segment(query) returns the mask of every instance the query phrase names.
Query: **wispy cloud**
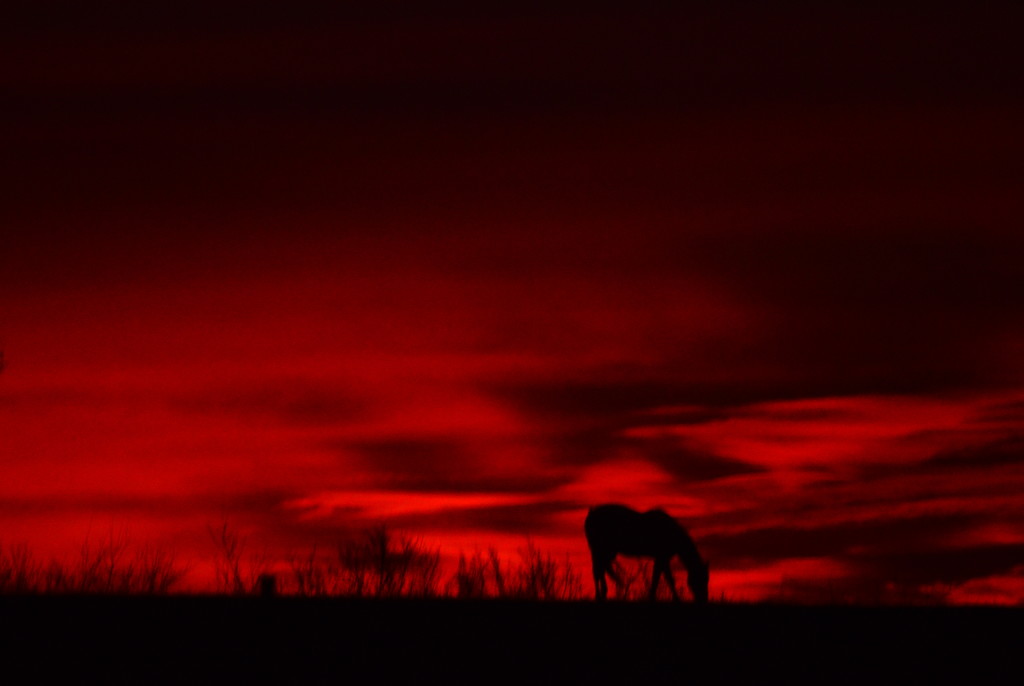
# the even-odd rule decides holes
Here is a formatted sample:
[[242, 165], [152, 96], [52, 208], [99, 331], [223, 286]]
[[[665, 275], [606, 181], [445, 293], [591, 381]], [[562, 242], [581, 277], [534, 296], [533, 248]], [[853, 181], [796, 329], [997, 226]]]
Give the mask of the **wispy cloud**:
[[367, 521], [379, 520], [410, 515], [428, 515], [433, 513], [533, 503], [539, 500], [537, 496], [509, 493], [505, 494], [461, 492], [383, 491], [361, 490], [357, 491], [336, 491], [319, 493], [286, 501], [283, 506], [301, 511], [303, 517], [326, 517], [339, 510]]

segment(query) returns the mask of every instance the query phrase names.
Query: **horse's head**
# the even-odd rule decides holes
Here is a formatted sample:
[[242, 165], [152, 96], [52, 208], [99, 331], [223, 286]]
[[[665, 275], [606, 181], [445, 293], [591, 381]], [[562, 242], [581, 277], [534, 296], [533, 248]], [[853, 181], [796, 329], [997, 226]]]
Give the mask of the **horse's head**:
[[688, 570], [687, 584], [691, 592], [695, 602], [702, 604], [708, 601], [709, 593], [708, 589], [709, 579], [709, 564], [702, 559], [698, 564], [692, 565]]

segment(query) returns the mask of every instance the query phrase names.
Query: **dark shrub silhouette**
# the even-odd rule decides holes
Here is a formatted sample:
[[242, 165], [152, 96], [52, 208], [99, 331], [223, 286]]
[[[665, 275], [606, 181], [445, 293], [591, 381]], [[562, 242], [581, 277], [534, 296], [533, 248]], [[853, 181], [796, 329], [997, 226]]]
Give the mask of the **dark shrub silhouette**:
[[[214, 546], [212, 591], [232, 595], [295, 595], [311, 597], [341, 596], [375, 598], [451, 596], [457, 598], [493, 598], [535, 600], [570, 600], [582, 597], [582, 581], [571, 564], [540, 550], [529, 539], [513, 560], [504, 560], [494, 548], [470, 555], [460, 554], [457, 569], [444, 579], [440, 550], [426, 547], [416, 539], [380, 525], [338, 543], [329, 553], [315, 545], [305, 552], [278, 559], [252, 545], [251, 539], [226, 521], [206, 528]], [[74, 593], [85, 594], [160, 594], [178, 591], [190, 569], [164, 548], [131, 545], [127, 538], [113, 536], [98, 543], [87, 541], [70, 562], [58, 559], [39, 560], [27, 545], [0, 546], [0, 594]]]
[[519, 558], [517, 563], [503, 561], [494, 548], [489, 548], [486, 554], [476, 550], [472, 555], [460, 554], [457, 569], [448, 582], [448, 593], [457, 598], [490, 598], [533, 600], [574, 600], [582, 597], [582, 582], [569, 560], [559, 561], [538, 549], [530, 540], [518, 550]]
[[268, 554], [250, 551], [248, 537], [241, 534], [233, 528], [229, 522], [225, 521], [218, 528], [208, 524], [207, 530], [214, 543], [217, 553], [215, 560], [215, 585], [217, 592], [241, 595], [256, 593], [259, 586], [259, 579], [263, 576], [271, 573], [272, 564]]
[[360, 539], [339, 544], [338, 549], [339, 568], [343, 581], [344, 592], [349, 595], [374, 597], [427, 596], [436, 595], [440, 579], [440, 552], [436, 550], [426, 550], [416, 540], [400, 534], [394, 534], [384, 525], [368, 530]]

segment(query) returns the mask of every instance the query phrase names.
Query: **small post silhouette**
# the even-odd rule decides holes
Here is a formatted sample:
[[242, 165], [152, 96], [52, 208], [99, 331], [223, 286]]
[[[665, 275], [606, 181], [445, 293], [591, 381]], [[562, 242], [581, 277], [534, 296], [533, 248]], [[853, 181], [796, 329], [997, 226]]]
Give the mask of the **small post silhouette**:
[[259, 579], [258, 579], [261, 597], [269, 598], [276, 596], [276, 575], [270, 573], [260, 574]]

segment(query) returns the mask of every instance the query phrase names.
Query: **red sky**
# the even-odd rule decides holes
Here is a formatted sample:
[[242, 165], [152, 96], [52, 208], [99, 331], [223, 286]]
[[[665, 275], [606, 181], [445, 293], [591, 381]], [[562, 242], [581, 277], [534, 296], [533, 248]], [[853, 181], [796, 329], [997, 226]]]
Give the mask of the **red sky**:
[[882, 587], [965, 602], [1024, 601], [1024, 295], [1022, 181], [1024, 99], [1017, 8], [921, 16], [884, 11], [746, 12], [446, 11], [436, 15], [178, 8], [175, 13], [34, 14], [30, 4], [5, 24], [0, 117], [0, 332], [7, 366], [0, 378], [0, 539], [58, 555], [115, 526], [201, 559], [211, 553], [205, 526], [227, 517], [275, 552], [301, 548], [383, 520], [454, 553], [494, 544], [511, 554], [527, 538], [584, 566], [583, 517], [588, 506], [605, 501], [664, 507], [687, 524], [712, 567], [712, 594], [741, 598]]

